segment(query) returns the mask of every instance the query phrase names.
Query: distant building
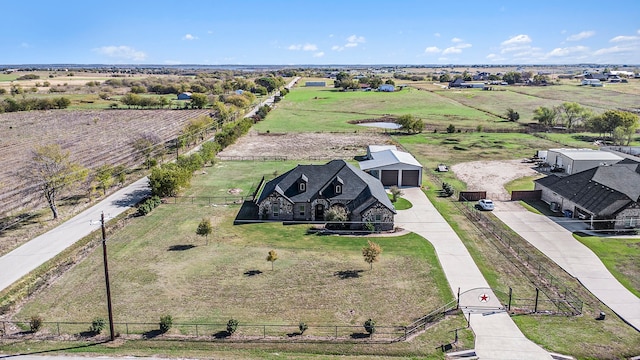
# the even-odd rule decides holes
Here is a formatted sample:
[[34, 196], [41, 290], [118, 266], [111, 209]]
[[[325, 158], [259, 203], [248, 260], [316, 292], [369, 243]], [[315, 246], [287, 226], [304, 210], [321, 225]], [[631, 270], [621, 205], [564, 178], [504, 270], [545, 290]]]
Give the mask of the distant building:
[[191, 100], [192, 93], [190, 92], [184, 92], [179, 94], [178, 93], [177, 99], [180, 100]]
[[587, 78], [583, 79], [581, 83], [583, 86], [602, 87], [603, 87], [603, 83], [598, 79], [585, 79]]
[[583, 171], [603, 165], [609, 165], [614, 164], [622, 160], [623, 158], [611, 152], [588, 149], [549, 149], [547, 152], [546, 161], [553, 168], [568, 175]]
[[383, 84], [379, 86], [377, 90], [379, 91], [386, 92], [394, 92], [395, 90], [395, 86], [393, 85], [387, 84]]

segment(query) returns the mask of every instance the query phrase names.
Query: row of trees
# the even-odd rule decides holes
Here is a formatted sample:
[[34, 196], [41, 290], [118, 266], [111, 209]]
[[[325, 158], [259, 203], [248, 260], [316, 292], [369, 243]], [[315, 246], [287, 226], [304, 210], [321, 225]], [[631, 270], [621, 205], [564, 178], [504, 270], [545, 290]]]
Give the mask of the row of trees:
[[633, 137], [640, 126], [638, 115], [630, 112], [618, 110], [608, 110], [599, 115], [594, 115], [592, 111], [573, 102], [566, 102], [561, 105], [554, 107], [539, 107], [535, 110], [533, 119], [548, 128], [560, 126], [570, 129], [581, 127], [589, 131], [602, 135], [608, 135], [616, 145], [628, 145], [633, 139]]
[[34, 110], [64, 109], [70, 106], [71, 102], [69, 98], [64, 97], [50, 98], [25, 98], [20, 99], [10, 98], [5, 98], [0, 104], [0, 113], [7, 112], [29, 111]]
[[334, 82], [334, 88], [341, 88], [344, 90], [348, 89], [353, 90], [359, 89], [361, 84], [367, 84], [370, 88], [375, 89], [384, 83], [385, 84], [395, 85], [395, 83], [392, 79], [388, 79], [383, 82], [383, 79], [377, 76], [361, 77], [357, 79], [350, 74], [346, 72], [341, 72], [336, 75], [336, 79]]

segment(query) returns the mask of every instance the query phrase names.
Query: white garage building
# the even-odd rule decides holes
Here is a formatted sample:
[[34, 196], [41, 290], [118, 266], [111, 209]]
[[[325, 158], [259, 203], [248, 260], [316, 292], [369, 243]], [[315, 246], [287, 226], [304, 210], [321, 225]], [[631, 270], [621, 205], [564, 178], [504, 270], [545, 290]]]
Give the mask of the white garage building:
[[569, 175], [604, 165], [609, 165], [614, 164], [622, 160], [623, 158], [615, 154], [610, 152], [588, 149], [548, 149], [546, 161], [549, 165], [557, 169], [563, 169], [563, 172]]
[[384, 186], [404, 186], [417, 187], [421, 186], [422, 180], [422, 165], [409, 153], [397, 150], [396, 146], [388, 146], [370, 145], [367, 150], [367, 160], [359, 162], [360, 169], [379, 179]]

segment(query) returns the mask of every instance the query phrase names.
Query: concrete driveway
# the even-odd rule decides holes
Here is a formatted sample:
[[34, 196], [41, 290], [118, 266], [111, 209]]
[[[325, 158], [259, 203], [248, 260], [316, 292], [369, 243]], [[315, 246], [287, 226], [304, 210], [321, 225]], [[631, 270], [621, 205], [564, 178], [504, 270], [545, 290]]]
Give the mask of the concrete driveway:
[[575, 277], [593, 294], [619, 316], [640, 332], [640, 299], [633, 294], [618, 282], [594, 253], [572, 236], [572, 232], [555, 222], [551, 218], [533, 213], [525, 209], [516, 202], [499, 202], [493, 213], [503, 222], [570, 274]]
[[[413, 204], [411, 209], [399, 211], [395, 219], [396, 225], [420, 235], [429, 241], [433, 245], [446, 277], [453, 293], [457, 294], [458, 289], [474, 296], [460, 296], [460, 305], [465, 311], [470, 320], [470, 325], [476, 336], [475, 348], [476, 354], [480, 359], [529, 359], [533, 360], [552, 359], [551, 355], [543, 349], [525, 337], [506, 312], [497, 310], [501, 305], [498, 299], [490, 290], [489, 286], [464, 245], [458, 236], [425, 195], [420, 188], [403, 188], [404, 197]], [[486, 300], [481, 296], [486, 295]]]

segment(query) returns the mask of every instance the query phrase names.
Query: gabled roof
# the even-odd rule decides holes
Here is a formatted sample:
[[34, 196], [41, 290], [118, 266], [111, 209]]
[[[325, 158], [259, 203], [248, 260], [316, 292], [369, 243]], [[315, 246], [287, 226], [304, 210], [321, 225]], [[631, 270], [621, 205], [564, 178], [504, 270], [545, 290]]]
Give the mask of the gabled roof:
[[[346, 205], [352, 211], [367, 204], [371, 205], [377, 201], [381, 203], [395, 213], [395, 210], [384, 189], [383, 185], [374, 177], [358, 169], [342, 160], [333, 160], [323, 165], [300, 165], [266, 183], [257, 201], [258, 204], [275, 191], [292, 203], [310, 202], [318, 198], [326, 198]], [[299, 185], [300, 181], [306, 181], [305, 190], [301, 191]], [[341, 193], [335, 193], [335, 185], [341, 185], [342, 189]]]
[[619, 161], [623, 159], [623, 158], [611, 152], [589, 149], [548, 149], [551, 151], [561, 154], [573, 160], [591, 160], [614, 161]]
[[372, 159], [370, 160], [363, 161], [359, 163], [360, 169], [365, 170], [373, 169], [391, 165], [396, 164], [405, 164], [419, 167], [423, 167], [411, 154], [396, 150], [388, 149], [383, 151], [372, 152], [371, 155]]
[[632, 163], [624, 163], [597, 167], [565, 177], [549, 176], [535, 181], [539, 184], [547, 188], [596, 215], [612, 215], [629, 204], [640, 200], [640, 164], [636, 162]]

